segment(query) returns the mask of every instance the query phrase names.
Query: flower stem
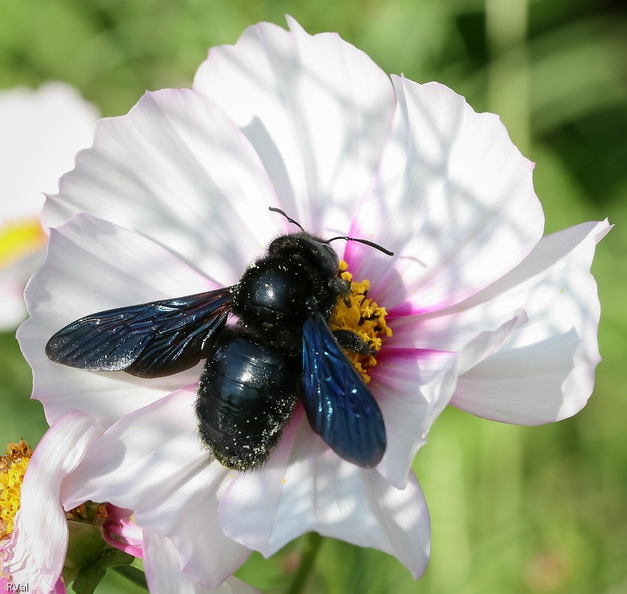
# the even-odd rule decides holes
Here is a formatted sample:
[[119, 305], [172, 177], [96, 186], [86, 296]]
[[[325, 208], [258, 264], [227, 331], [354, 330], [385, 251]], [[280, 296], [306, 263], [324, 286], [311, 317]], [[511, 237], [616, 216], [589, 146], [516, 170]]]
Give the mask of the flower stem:
[[305, 544], [301, 562], [295, 575], [291, 585], [286, 594], [300, 594], [311, 573], [315, 563], [315, 560], [320, 549], [323, 539], [317, 532], [310, 532], [305, 538]]

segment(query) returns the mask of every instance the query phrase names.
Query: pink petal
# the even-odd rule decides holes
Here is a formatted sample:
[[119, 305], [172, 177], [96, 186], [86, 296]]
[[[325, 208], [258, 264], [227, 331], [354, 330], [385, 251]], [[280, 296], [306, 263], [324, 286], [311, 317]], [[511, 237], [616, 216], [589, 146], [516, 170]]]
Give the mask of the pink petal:
[[68, 544], [68, 531], [64, 508], [59, 501], [62, 482], [79, 464], [89, 446], [101, 431], [92, 418], [82, 412], [74, 412], [65, 416], [48, 430], [34, 452], [26, 472], [21, 495], [21, 506], [17, 516], [9, 547], [10, 552], [2, 571], [11, 575], [14, 583], [30, 584], [32, 591], [53, 591], [63, 568]]
[[107, 513], [107, 517], [103, 527], [103, 537], [109, 544], [137, 558], [143, 558], [143, 531], [135, 523], [132, 519], [132, 511], [119, 508], [108, 503], [106, 506]]
[[345, 256], [352, 272], [359, 278], [368, 278], [376, 289], [376, 299], [393, 315], [424, 313], [455, 304], [481, 290], [514, 268], [531, 250], [541, 237], [544, 217], [532, 185], [532, 164], [519, 153], [496, 115], [476, 114], [462, 97], [437, 82], [421, 85], [403, 78], [392, 77], [399, 101], [393, 133], [385, 149], [374, 190], [359, 207], [351, 235], [371, 239], [396, 253], [393, 260], [356, 242], [347, 245]]
[[289, 31], [269, 23], [260, 23], [247, 29], [235, 45], [213, 48], [195, 76], [194, 88], [210, 97], [246, 135], [256, 149], [272, 179], [283, 208], [309, 230], [326, 236], [328, 228], [346, 232], [358, 200], [371, 185], [385, 140], [389, 133], [395, 104], [392, 86], [388, 77], [367, 55], [341, 39], [337, 34], [327, 33], [312, 36], [306, 33], [294, 19], [288, 17]]

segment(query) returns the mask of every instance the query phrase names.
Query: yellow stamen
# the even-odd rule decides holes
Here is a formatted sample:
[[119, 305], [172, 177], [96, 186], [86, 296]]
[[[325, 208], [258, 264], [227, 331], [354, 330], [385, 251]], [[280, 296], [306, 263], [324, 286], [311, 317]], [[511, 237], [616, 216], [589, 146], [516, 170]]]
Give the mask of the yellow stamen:
[[[392, 336], [392, 331], [385, 322], [387, 311], [367, 296], [371, 283], [366, 279], [358, 282], [352, 281], [352, 275], [348, 270], [347, 262], [341, 261], [340, 266], [341, 279], [351, 282], [351, 290], [346, 299], [340, 299], [331, 316], [329, 323], [331, 330], [349, 330], [355, 333], [375, 351], [379, 351], [382, 346], [383, 338]], [[363, 355], [346, 350], [346, 354], [366, 383], [370, 382], [369, 370], [376, 365], [377, 361], [374, 354]]]
[[10, 222], [0, 229], [0, 267], [5, 266], [34, 251], [44, 246], [46, 241], [46, 236], [42, 229], [38, 219], [29, 219], [27, 220], [16, 221]]
[[20, 498], [22, 485], [26, 468], [32, 455], [32, 450], [23, 439], [18, 443], [8, 443], [6, 456], [0, 457], [0, 542], [12, 533], [14, 526], [14, 518], [20, 506]]

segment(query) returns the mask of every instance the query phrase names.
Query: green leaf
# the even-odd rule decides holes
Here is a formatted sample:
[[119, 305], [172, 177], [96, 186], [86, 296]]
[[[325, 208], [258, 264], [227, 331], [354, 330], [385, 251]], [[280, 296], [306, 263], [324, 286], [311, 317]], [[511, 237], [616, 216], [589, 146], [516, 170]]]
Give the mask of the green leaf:
[[93, 594], [96, 588], [105, 575], [108, 569], [124, 567], [129, 568], [134, 561], [134, 557], [124, 552], [114, 548], [108, 547], [102, 551], [99, 557], [80, 569], [72, 585], [72, 588], [76, 594]]
[[148, 587], [144, 571], [132, 565], [120, 565], [113, 568], [114, 571], [121, 575], [134, 584], [147, 590], [148, 590]]

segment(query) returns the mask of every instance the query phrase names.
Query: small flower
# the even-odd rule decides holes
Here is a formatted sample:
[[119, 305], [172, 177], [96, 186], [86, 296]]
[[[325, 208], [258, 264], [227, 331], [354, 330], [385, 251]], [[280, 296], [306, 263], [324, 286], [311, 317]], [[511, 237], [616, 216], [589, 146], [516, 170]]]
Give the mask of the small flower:
[[188, 575], [181, 572], [176, 551], [162, 537], [142, 531], [132, 521], [132, 512], [83, 500], [77, 506], [65, 504], [65, 499], [74, 498], [74, 493], [65, 486], [90, 445], [102, 431], [92, 417], [80, 412], [70, 412], [51, 427], [33, 453], [23, 442], [11, 445], [7, 454], [0, 462], [0, 507], [2, 532], [0, 536], [1, 586], [22, 585], [35, 594], [65, 593], [65, 581], [74, 579], [81, 567], [78, 563], [86, 563], [91, 549], [96, 557], [102, 552], [103, 540], [128, 554], [143, 558], [149, 586], [152, 592], [178, 592], [189, 588], [200, 594], [212, 592], [250, 594], [257, 591], [232, 577], [217, 591], [198, 584]]
[[[569, 416], [584, 406], [591, 392], [597, 361], [598, 298], [589, 269], [596, 243], [609, 231], [608, 222], [586, 223], [543, 238], [543, 214], [532, 185], [532, 164], [518, 153], [496, 115], [475, 113], [462, 98], [438, 83], [421, 85], [400, 77], [388, 78], [367, 56], [332, 33], [310, 36], [290, 17], [289, 32], [265, 22], [249, 28], [235, 45], [213, 48], [195, 76], [194, 88], [147, 93], [127, 116], [100, 121], [92, 148], [78, 154], [76, 169], [62, 178], [59, 194], [48, 198], [43, 219], [52, 228], [48, 258], [26, 290], [31, 318], [19, 330], [21, 346], [34, 371], [34, 392], [53, 422], [71, 409], [84, 410], [105, 427], [64, 486], [73, 493], [68, 506], [89, 499], [131, 509], [137, 526], [170, 544], [186, 573], [210, 587], [220, 585], [255, 549], [268, 556], [302, 533], [310, 531], [390, 552], [419, 577], [428, 562], [430, 529], [427, 506], [410, 464], [437, 416], [449, 403], [488, 418], [519, 423], [545, 423]], [[309, 231], [325, 239], [340, 233], [372, 241], [394, 251], [393, 258], [356, 241], [337, 248], [354, 282], [348, 310], [359, 301], [355, 320], [377, 320], [367, 338], [375, 360], [358, 361], [383, 415], [387, 433], [386, 453], [375, 469], [360, 468], [338, 457], [312, 430], [299, 404], [265, 466], [243, 474], [224, 468], [199, 444], [194, 409], [200, 367], [149, 381], [121, 373], [90, 373], [52, 363], [43, 352], [47, 340], [68, 322], [97, 311], [233, 286], [276, 234], [291, 232], [289, 224], [267, 208], [279, 206]], [[337, 310], [332, 324], [355, 329], [351, 311]]]
[[88, 146], [92, 139], [94, 125], [98, 117], [95, 108], [83, 100], [71, 86], [56, 82], [44, 85], [37, 91], [21, 88], [0, 92], [0, 160], [3, 165], [0, 180], [0, 303], [0, 331], [14, 328], [26, 317], [23, 296], [24, 287], [29, 277], [43, 262], [46, 236], [39, 222], [45, 192], [56, 192], [58, 178], [72, 166], [75, 153], [81, 148]]
[[97, 433], [95, 422], [83, 413], [69, 413], [47, 432], [32, 455], [20, 489], [20, 503], [15, 515], [11, 532], [5, 535], [2, 553], [2, 574], [9, 577], [14, 584], [28, 584], [30, 591], [36, 593], [65, 592], [61, 578], [68, 542], [68, 528], [64, 510], [60, 502], [61, 482], [79, 462], [87, 447]]

